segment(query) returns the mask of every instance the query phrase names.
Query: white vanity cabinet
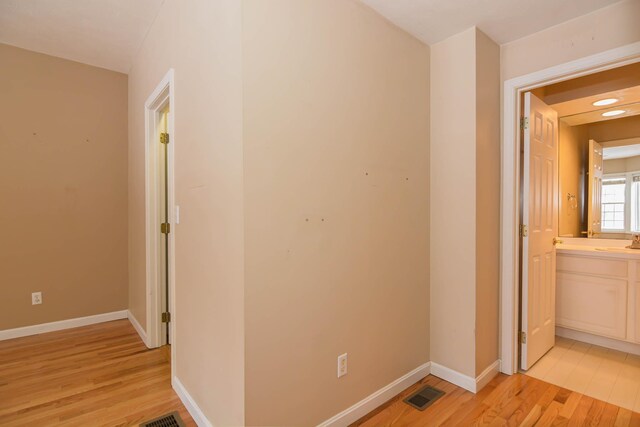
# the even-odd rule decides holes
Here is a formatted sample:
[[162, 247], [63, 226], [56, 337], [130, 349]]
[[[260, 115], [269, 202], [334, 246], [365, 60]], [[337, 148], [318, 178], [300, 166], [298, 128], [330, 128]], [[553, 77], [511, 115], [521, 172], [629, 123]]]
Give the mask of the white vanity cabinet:
[[635, 342], [640, 344], [640, 261], [633, 264], [635, 276], [630, 286], [629, 293], [630, 302], [629, 307], [629, 321], [632, 326], [632, 332], [634, 335], [634, 342]]
[[621, 250], [615, 251], [607, 251], [591, 248], [582, 250], [568, 249], [557, 249], [556, 300], [556, 323], [559, 327], [626, 342], [640, 343], [640, 316], [635, 315], [640, 311], [640, 253]]

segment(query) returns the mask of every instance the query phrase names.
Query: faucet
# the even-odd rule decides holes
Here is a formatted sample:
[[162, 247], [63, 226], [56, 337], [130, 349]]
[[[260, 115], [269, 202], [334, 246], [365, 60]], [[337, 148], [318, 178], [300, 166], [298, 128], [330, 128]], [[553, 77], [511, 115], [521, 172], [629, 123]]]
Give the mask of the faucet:
[[632, 236], [634, 237], [630, 246], [627, 246], [627, 248], [632, 249], [640, 249], [640, 235], [636, 234]]

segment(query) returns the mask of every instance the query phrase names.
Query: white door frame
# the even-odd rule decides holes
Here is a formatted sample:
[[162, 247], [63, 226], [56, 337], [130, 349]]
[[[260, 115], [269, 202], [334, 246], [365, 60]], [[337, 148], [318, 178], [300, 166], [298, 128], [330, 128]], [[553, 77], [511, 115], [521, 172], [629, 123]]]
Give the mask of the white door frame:
[[521, 144], [519, 126], [519, 119], [521, 112], [520, 98], [522, 93], [543, 86], [578, 77], [626, 65], [640, 61], [640, 41], [542, 70], [505, 81], [503, 96], [503, 124], [501, 174], [501, 219], [500, 278], [500, 346], [501, 372], [510, 375], [518, 371], [518, 349], [517, 340], [519, 320], [519, 229], [520, 207], [520, 150]]
[[[159, 175], [158, 171], [159, 163], [158, 147], [159, 141], [158, 128], [161, 112], [166, 106], [170, 105], [170, 116], [174, 116], [175, 111], [174, 92], [174, 70], [170, 69], [146, 101], [145, 106], [145, 159], [146, 231], [146, 304], [147, 346], [152, 349], [161, 346], [163, 342], [161, 322], [163, 285], [160, 280], [158, 272], [160, 267], [160, 251], [161, 239], [159, 239], [160, 219], [157, 207], [159, 203]], [[168, 214], [167, 223], [172, 224], [171, 231], [168, 235], [169, 251], [167, 262], [169, 263], [169, 307], [172, 318], [169, 324], [172, 343], [172, 356], [174, 355], [176, 338], [175, 329], [175, 230], [173, 217], [175, 210], [174, 161], [175, 144], [174, 129], [174, 120], [169, 119], [167, 124], [169, 133], [171, 137], [168, 147], [168, 168], [167, 172], [168, 190]], [[172, 365], [176, 358], [172, 357]]]

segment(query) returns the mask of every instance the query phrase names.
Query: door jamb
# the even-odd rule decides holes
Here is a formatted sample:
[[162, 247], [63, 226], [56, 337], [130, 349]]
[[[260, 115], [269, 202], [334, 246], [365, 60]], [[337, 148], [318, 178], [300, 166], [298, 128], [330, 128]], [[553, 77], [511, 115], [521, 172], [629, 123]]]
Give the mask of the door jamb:
[[637, 42], [514, 78], [505, 81], [503, 89], [503, 129], [501, 147], [501, 234], [500, 257], [500, 346], [501, 372], [510, 375], [518, 371], [518, 352], [519, 296], [518, 290], [519, 282], [519, 229], [520, 207], [520, 148], [522, 143], [519, 128], [519, 119], [521, 112], [520, 97], [522, 93], [543, 86], [619, 67], [640, 61], [640, 42]]
[[[174, 172], [175, 164], [174, 158], [175, 148], [174, 125], [175, 110], [174, 91], [174, 70], [170, 69], [153, 91], [145, 103], [145, 197], [146, 227], [146, 306], [147, 344], [148, 348], [156, 348], [162, 345], [161, 306], [163, 286], [160, 282], [158, 272], [160, 260], [159, 253], [161, 242], [158, 237], [160, 228], [160, 220], [157, 208], [159, 195], [158, 190], [159, 179], [158, 170], [159, 165], [157, 144], [160, 138], [157, 131], [161, 112], [168, 103], [171, 111], [167, 126], [171, 138], [168, 148], [168, 167], [167, 171], [168, 199], [168, 224], [174, 224], [175, 198]], [[176, 342], [175, 324], [176, 320], [175, 302], [175, 228], [173, 225], [168, 235], [169, 251], [167, 262], [169, 263], [169, 307], [172, 318], [169, 324], [171, 340], [171, 356], [172, 372], [174, 367]]]

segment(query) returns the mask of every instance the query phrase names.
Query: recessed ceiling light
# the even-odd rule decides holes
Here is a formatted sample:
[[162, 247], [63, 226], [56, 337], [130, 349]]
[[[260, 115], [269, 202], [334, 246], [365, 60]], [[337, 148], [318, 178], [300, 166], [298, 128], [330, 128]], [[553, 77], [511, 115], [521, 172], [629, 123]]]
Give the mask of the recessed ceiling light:
[[613, 111], [608, 111], [602, 114], [603, 117], [611, 117], [620, 115], [626, 113], [626, 111], [624, 110], [611, 110]]
[[593, 103], [592, 105], [597, 106], [605, 106], [613, 104], [619, 101], [618, 99], [614, 98], [609, 98], [605, 99], [599, 100]]

